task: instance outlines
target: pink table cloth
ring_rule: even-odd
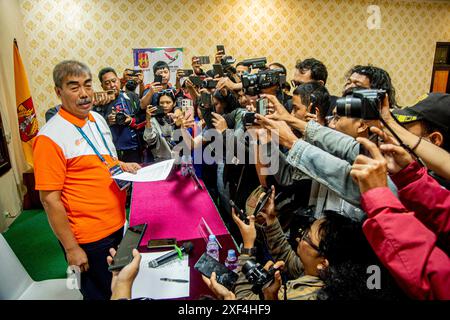
[[[131,201],[130,216],[130,226],[146,223],[148,224],[147,230],[141,242],[141,246],[147,245],[148,239],[175,238],[179,241],[196,239],[202,237],[199,226],[202,216],[207,223],[213,234],[218,235],[229,234],[205,186],[203,190],[197,189],[195,184],[191,178],[182,176],[179,170],[174,170],[165,181],[153,182],[144,182],[134,183]]]

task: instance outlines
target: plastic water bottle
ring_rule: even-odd
[[[188,176],[189,174],[189,167],[192,167],[192,163],[191,156],[189,155],[183,155],[181,159],[181,172],[182,176]]]
[[[212,234],[210,235],[209,236],[209,240],[206,247],[207,254],[209,255],[218,261],[219,261],[219,246],[217,242],[216,237],[216,236]]]
[[[187,166],[187,162],[186,155],[183,155],[181,159],[181,174],[182,176],[186,176],[188,175]]]
[[[227,257],[225,261],[225,266],[230,270],[237,272],[238,264],[238,263],[235,250],[229,248]]]

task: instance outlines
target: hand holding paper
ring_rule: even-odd
[[[148,182],[165,180],[168,176],[173,166],[175,160],[171,159],[154,164],[140,169],[134,174],[126,172],[113,176],[114,179],[127,181],[138,182]]]

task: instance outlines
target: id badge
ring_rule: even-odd
[[[119,180],[117,179],[113,179],[118,187],[121,191],[125,189],[132,184],[131,183],[130,181]],[[109,169],[111,176],[113,176],[122,173],[123,173],[123,171],[120,166],[121,165],[117,164],[110,168]]]

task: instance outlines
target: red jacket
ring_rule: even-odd
[[[362,195],[362,207],[367,214],[368,218],[363,225],[363,230],[373,249],[382,262],[396,279],[401,288],[411,297],[417,299],[450,299],[450,259],[447,254],[449,245],[450,215],[450,191],[445,190],[433,179],[428,175],[425,168],[421,168],[417,163],[413,163],[392,177],[399,190],[400,200],[396,198],[388,188],[377,188],[369,190]],[[438,235],[442,242],[441,248],[436,245]]]

